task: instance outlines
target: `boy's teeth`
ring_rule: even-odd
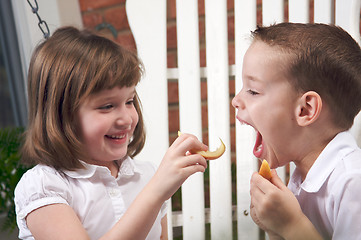
[[[262,148],[262,144],[257,147],[256,152],[260,151]]]

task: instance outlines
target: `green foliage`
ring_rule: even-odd
[[[18,128],[10,128],[0,129],[0,213],[5,213],[7,217],[4,223],[1,227],[1,231],[7,230],[11,232],[16,228],[16,220],[14,198],[14,190],[17,184],[21,177],[28,169],[28,168],[20,164],[20,157],[19,150],[21,145],[24,128]]]

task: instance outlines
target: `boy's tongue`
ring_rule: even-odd
[[[257,131],[257,136],[253,151],[254,156],[258,158],[261,158],[261,156],[263,152],[264,148],[263,146],[262,135],[258,132]]]

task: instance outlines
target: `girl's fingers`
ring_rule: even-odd
[[[206,169],[203,165],[198,164],[200,165],[194,165],[188,166],[182,169],[184,170],[184,171],[187,176],[191,176],[193,174],[197,172],[205,172],[205,168]]]
[[[192,155],[185,156],[181,162],[180,164],[181,164],[183,168],[191,166],[198,165],[203,166],[201,167],[206,168],[207,166],[207,162],[204,157],[203,157],[199,154],[190,154]]]
[[[191,150],[192,150],[196,149],[202,151],[202,150],[206,150],[209,148],[208,147],[197,139],[194,135],[188,134],[183,134],[177,138],[173,143],[170,148],[171,148],[177,151],[183,155],[184,155]]]

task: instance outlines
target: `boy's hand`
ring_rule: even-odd
[[[297,227],[298,221],[304,217],[304,216],[297,200],[293,194],[282,181],[278,176],[275,170],[272,170],[272,178],[270,182],[257,173],[257,172],[252,175],[250,192],[251,196],[251,216],[252,218],[258,226],[274,237],[287,235],[287,230]]]

